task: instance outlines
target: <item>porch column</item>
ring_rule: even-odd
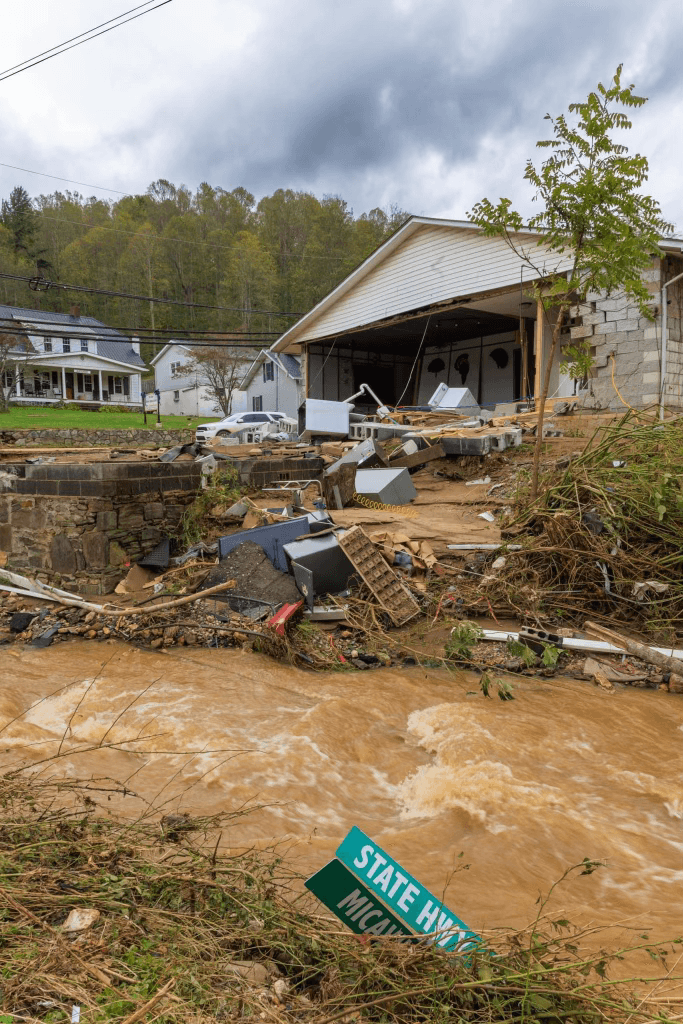
[[[542,375],[544,328],[544,312],[542,300],[540,298],[537,302],[537,315],[535,327],[535,368],[534,397],[537,407],[540,400],[542,387]]]
[[[66,382],[65,371],[64,367],[61,367],[62,389],[62,401],[66,401]]]
[[[20,368],[17,366],[15,369],[15,392],[17,397],[21,397],[21,377]]]
[[[99,386],[99,401],[103,401],[103,390],[102,373],[101,369],[98,370]]]

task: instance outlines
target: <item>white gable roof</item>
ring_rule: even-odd
[[[286,351],[293,345],[343,333],[351,329],[440,302],[517,285],[522,267],[525,281],[569,269],[571,259],[561,257],[538,245],[538,236],[525,231],[516,236],[518,246],[528,252],[540,272],[536,276],[502,238],[487,237],[471,222],[418,217],[412,217],[319,303],[273,344],[273,351]]]
[[[171,350],[176,349],[178,350],[178,354],[182,353],[189,356],[192,355],[191,349],[182,343],[180,342],[170,342],[163,347],[150,361],[150,365],[154,365],[166,354]]]

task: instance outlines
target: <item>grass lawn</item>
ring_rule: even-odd
[[[143,412],[127,412],[109,411],[103,407],[99,412],[81,410],[77,407],[57,408],[43,408],[27,406],[11,406],[8,413],[0,414],[0,430],[14,429],[40,429],[47,428],[68,429],[72,428],[93,429],[131,429],[144,427]],[[220,417],[193,417],[162,415],[161,420],[163,426],[170,429],[194,428],[200,423],[210,422]],[[147,427],[153,428],[156,421],[156,413],[147,412]]]

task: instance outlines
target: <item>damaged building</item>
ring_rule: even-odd
[[[537,273],[501,238],[488,238],[470,222],[412,217],[271,347],[274,352],[300,358],[307,398],[342,401],[367,384],[387,406],[423,406],[440,386],[468,389],[477,406],[492,408],[499,404],[527,402],[539,394],[551,343],[553,315],[545,316],[534,298],[532,283],[569,270],[569,259],[543,248],[533,233],[516,235],[515,244],[530,255]],[[562,350],[557,353],[551,368],[549,395],[561,398],[581,393],[588,404],[603,409],[660,402],[677,408],[683,400],[683,345],[681,339],[681,281],[666,285],[683,269],[682,240],[663,239],[661,253],[643,277],[652,296],[652,321],[623,295],[599,296],[575,310],[562,338],[563,344],[584,339],[590,344],[595,365],[590,379],[577,382],[561,372]],[[666,358],[662,360],[662,286],[668,312]],[[368,395],[355,403],[363,411],[363,401],[372,404]]]

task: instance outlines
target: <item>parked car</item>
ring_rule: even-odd
[[[250,426],[256,427],[261,424],[274,423],[287,418],[284,413],[267,411],[247,412],[233,414],[219,421],[198,425],[196,429],[196,441],[205,441],[217,436],[228,436]]]

